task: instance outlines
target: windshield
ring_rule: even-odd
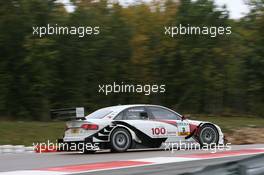
[[[97,110],[96,111],[86,116],[86,118],[92,119],[90,118],[95,119],[101,119],[105,117],[106,115],[111,113],[112,111],[108,109],[105,108]]]

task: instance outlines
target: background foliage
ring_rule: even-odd
[[[49,120],[49,109],[67,107],[84,106],[90,111],[103,106],[133,103],[148,103],[161,104],[175,109],[180,112],[189,113],[228,114],[238,113],[259,115],[263,117],[264,107],[264,31],[263,0],[247,1],[251,10],[249,14],[239,20],[230,19],[226,8],[217,8],[211,0],[199,0],[195,1],[187,0],[178,1],[168,0],[155,1],[151,3],[136,3],[126,7],[105,0],[93,1],[82,0],[72,1],[75,7],[75,11],[71,13],[67,12],[63,5],[52,0],[9,0],[0,2],[0,116],[18,119]],[[200,26],[232,26],[232,35],[212,38],[208,36],[191,35],[172,38],[164,35],[164,26],[171,26],[181,24]],[[47,36],[40,38],[32,35],[32,26],[46,26],[48,23],[52,25],[71,26],[100,26],[100,35],[81,38],[68,35]],[[166,84],[166,94],[155,94],[148,96],[141,94],[123,93],[106,95],[98,93],[98,85],[112,83],[114,82],[133,84]]]

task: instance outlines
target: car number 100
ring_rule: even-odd
[[[155,135],[160,135],[161,134],[162,135],[166,133],[166,129],[164,128],[152,128],[151,131],[152,129],[152,134]]]

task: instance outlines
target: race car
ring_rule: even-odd
[[[209,144],[224,144],[224,136],[219,126],[210,122],[202,121],[190,120],[170,109],[162,106],[156,105],[137,104],[135,105],[120,105],[102,108],[84,117],[84,108],[80,108],[56,110],[51,111],[52,116],[56,118],[61,118],[65,119],[67,115],[70,120],[66,122],[66,128],[63,138],[58,139],[59,143],[70,144],[96,144],[99,149],[109,149],[114,152],[124,152],[129,149],[144,148],[158,148],[165,143],[175,143],[179,142],[194,143],[199,143],[200,145]],[[97,151],[89,148],[84,151],[85,153]]]

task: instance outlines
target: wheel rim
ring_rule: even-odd
[[[118,133],[116,136],[116,144],[120,147],[124,147],[125,143],[126,145],[127,140],[126,136],[122,133]]]
[[[206,143],[210,144],[212,143],[216,143],[216,139],[217,135],[216,131],[212,128],[210,127],[206,127],[202,130],[201,135],[202,143]]]
[[[115,133],[114,141],[115,145],[119,148],[125,149],[128,145],[128,139],[129,139],[126,133],[122,131],[118,131],[120,132]]]

